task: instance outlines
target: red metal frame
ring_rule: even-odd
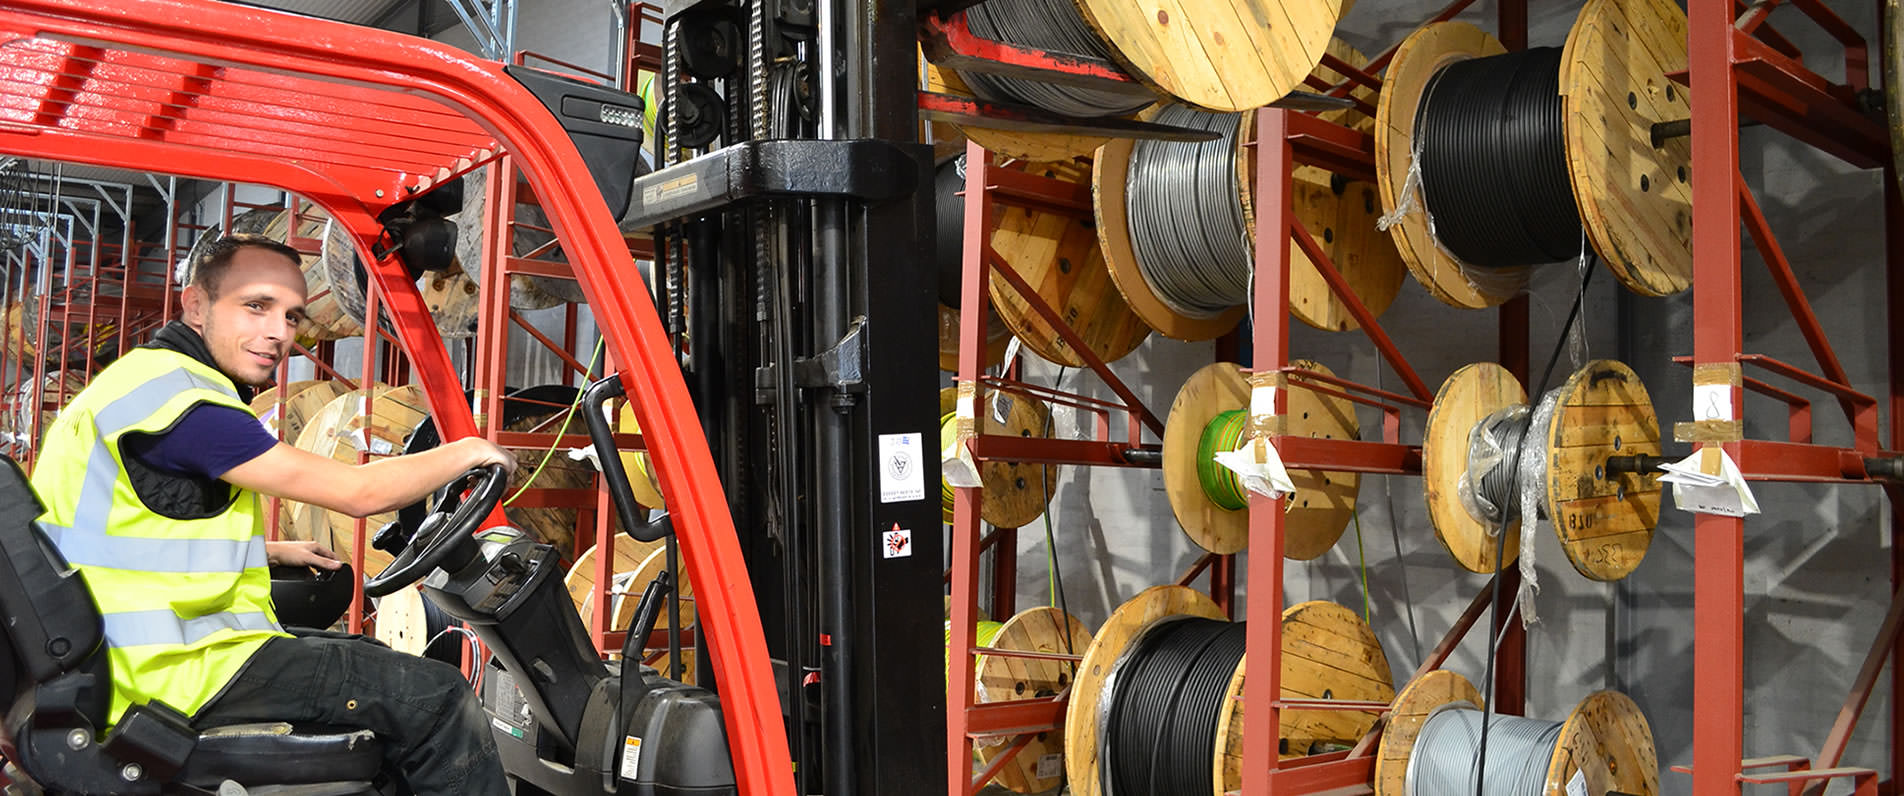
[[[1742,374],[1730,394],[1734,417],[1744,417],[1743,388],[1772,396],[1788,405],[1790,441],[1744,439],[1742,433],[1728,434],[1720,444],[1750,479],[1771,481],[1869,483],[1863,458],[1896,451],[1904,437],[1895,426],[1904,406],[1904,327],[1895,313],[1904,297],[1904,237],[1899,234],[1900,207],[1886,130],[1857,105],[1857,92],[1868,86],[1868,47],[1850,26],[1817,0],[1793,0],[1792,4],[1844,46],[1845,80],[1839,84],[1803,67],[1798,49],[1762,22],[1773,3],[1747,8],[1733,0],[1691,0],[1689,7],[1689,70],[1678,78],[1696,90],[1691,119],[1694,250],[1694,365],[1731,370],[1750,365],[1836,398],[1851,424],[1852,439],[1845,445],[1820,445],[1812,441],[1810,401]],[[1746,115],[1861,168],[1885,168],[1887,248],[1890,445],[1879,444],[1880,401],[1853,389],[1784,254],[1739,171],[1738,121]],[[1777,783],[1821,793],[1827,778],[1853,777],[1860,793],[1876,793],[1875,777],[1865,770],[1836,768],[1886,658],[1899,649],[1904,592],[1895,592],[1888,615],[1817,758],[1779,775],[1746,774],[1754,767],[1805,763],[1802,758],[1779,758],[1770,763],[1744,760],[1743,519],[1701,514],[1695,515],[1694,698],[1702,716],[1694,728],[1693,789],[1698,794],[1737,793],[1742,783]],[[1741,225],[1751,235],[1818,366],[1818,374],[1744,349]],[[1894,706],[1890,720],[1892,773],[1904,757],[1904,713]],[[1893,544],[1892,589],[1904,580],[1904,556]],[[1895,665],[1890,686],[1895,695],[1904,681]],[[1887,484],[1885,493],[1895,503],[1900,490]]]
[[[689,575],[701,589],[697,607],[706,621],[740,792],[790,794],[787,743],[759,616],[714,465],[670,348],[610,214],[568,136],[535,98],[494,64],[434,42],[358,26],[202,0],[129,0],[108,5],[81,0],[25,0],[0,11],[0,25],[13,39],[1,51],[0,151],[48,159],[277,185],[321,203],[355,238],[446,439],[475,434],[473,418],[428,311],[400,263],[371,257],[369,244],[380,234],[374,213],[390,203],[463,171],[497,149],[510,152],[548,210],[617,362],[637,415],[654,440],[651,450],[673,511]],[[288,108],[323,117],[329,134],[306,148],[286,147],[280,124]],[[227,101],[252,112],[224,115],[196,112],[195,105]],[[195,103],[172,104],[175,92],[193,96]]]

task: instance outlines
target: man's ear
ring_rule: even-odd
[[[209,297],[200,286],[193,284],[187,286],[182,290],[181,299],[183,311],[181,320],[194,329],[202,329],[211,301]]]

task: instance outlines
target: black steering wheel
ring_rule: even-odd
[[[415,536],[384,570],[364,582],[364,593],[371,597],[383,597],[420,580],[445,562],[452,552],[468,544],[484,519],[492,513],[500,502],[507,481],[502,465],[492,464],[470,470],[444,486],[437,494],[434,509],[423,521]]]

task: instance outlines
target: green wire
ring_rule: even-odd
[[[1208,423],[1199,438],[1197,457],[1197,472],[1200,484],[1206,496],[1219,507],[1231,511],[1247,509],[1248,499],[1238,475],[1215,460],[1216,452],[1234,450],[1239,446],[1248,416],[1244,410],[1232,410],[1217,415]]]
[[[578,390],[574,401],[568,409],[550,447],[541,461],[521,487],[501,504],[506,507],[511,505],[535,483],[553,456],[582,401],[583,390]],[[592,363],[601,353],[605,338],[599,337],[594,352],[590,355],[591,369],[584,374],[584,382],[592,377]],[[597,456],[612,455],[616,452],[607,452],[597,451]]]

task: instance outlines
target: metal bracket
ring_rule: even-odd
[[[794,381],[797,386],[810,388],[828,387],[847,392],[864,391],[864,364],[866,356],[865,330],[866,316],[856,316],[840,341],[828,349],[810,358],[797,359],[793,366]]]
[[[926,147],[871,139],[839,140],[785,139],[741,142],[635,179],[628,214],[621,219],[623,229],[651,227],[751,198],[773,196],[839,196],[870,202],[884,202],[909,195],[918,188],[921,166],[928,158]]]

